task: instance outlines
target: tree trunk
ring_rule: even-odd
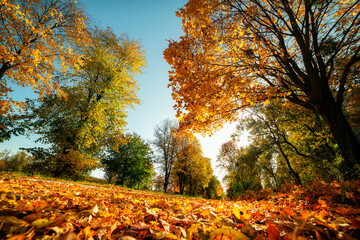
[[[163,186],[164,186],[164,193],[167,193],[168,179],[165,179]]]
[[[183,195],[184,191],[184,185],[185,185],[183,181],[181,179],[179,182],[179,191],[180,195]]]
[[[341,105],[336,103],[332,97],[325,100],[324,104],[319,106],[320,113],[326,122],[329,127],[332,134],[341,152],[342,157],[344,158],[344,162],[342,164],[342,169],[345,174],[345,178],[350,179],[354,177],[355,169],[356,165],[360,163],[360,144],[344,114],[342,110]]]
[[[268,168],[265,166],[262,167],[271,175],[271,176],[274,180],[275,182],[275,186],[278,187],[278,183],[277,178],[273,171]]]
[[[302,184],[299,173],[295,171],[292,167],[289,159],[283,150],[280,143],[276,141],[275,142],[288,167],[290,175],[292,176],[296,185],[302,185]]]

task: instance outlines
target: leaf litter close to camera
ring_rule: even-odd
[[[40,179],[31,179],[20,177],[9,177],[5,175],[0,175],[0,239],[119,239],[123,240],[140,239],[261,239],[357,239],[360,234],[360,181],[350,182],[319,182],[301,187],[285,185],[283,189],[279,191],[269,189],[254,193],[245,194],[242,200],[230,201],[195,199],[171,196],[149,191],[138,191],[112,186],[98,186]]]

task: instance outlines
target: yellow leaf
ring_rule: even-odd
[[[82,231],[82,234],[79,234],[84,236],[86,240],[90,240],[94,239],[92,237],[92,231],[90,226],[85,227]]]
[[[194,209],[190,206],[188,206],[184,209],[184,213],[188,213],[192,211]]]
[[[240,210],[237,205],[233,209],[233,213],[236,218],[240,220],[242,219],[249,220],[251,216],[248,212],[248,211],[246,207],[242,207]]]
[[[186,234],[188,238],[188,239],[192,239],[192,235],[197,232],[199,227],[200,227],[200,224],[193,224],[186,230]]]
[[[203,212],[202,210],[201,216],[202,214],[203,218],[208,218],[210,215],[210,211],[208,210],[204,210]]]
[[[38,219],[34,221],[30,224],[33,226],[37,228],[41,228],[49,226],[52,222],[50,220],[46,219]]]
[[[239,231],[229,228],[222,228],[220,229],[215,229],[211,231],[210,235],[210,239],[213,239],[219,235],[225,235],[231,239],[236,240],[247,240],[249,239],[246,235]],[[227,238],[222,238],[225,239]]]
[[[160,232],[155,233],[154,238],[157,239],[164,239],[162,238],[171,239],[178,239],[175,235],[169,232],[164,231],[160,231]]]
[[[240,211],[238,207],[236,205],[233,209],[233,213],[237,219],[240,219],[241,217]]]

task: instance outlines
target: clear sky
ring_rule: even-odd
[[[167,39],[171,39],[178,40],[182,33],[181,24],[181,20],[175,16],[175,12],[188,1],[183,0],[83,0],[82,3],[91,19],[94,24],[103,27],[111,27],[114,32],[118,34],[126,33],[131,39],[138,40],[143,46],[146,52],[147,66],[144,74],[137,77],[140,87],[138,94],[141,101],[141,105],[136,106],[134,110],[129,110],[128,125],[129,131],[139,133],[143,139],[152,140],[155,126],[167,118],[174,119],[175,117],[174,103],[171,97],[171,90],[167,88],[168,80],[168,73],[170,67],[163,58],[163,52],[167,45]],[[199,138],[205,156],[211,158],[215,175],[221,180],[222,175],[217,167],[215,162],[220,146],[226,141],[230,140],[230,136],[234,131],[234,125],[227,125],[224,129],[216,133],[211,137]],[[30,139],[26,139],[23,137],[17,137],[0,145],[0,150],[7,148],[16,152],[18,147],[32,147],[37,145]],[[31,91],[26,89],[16,88],[13,97],[21,100],[24,96],[31,96]]]

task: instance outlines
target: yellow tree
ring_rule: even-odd
[[[203,154],[201,148],[200,142],[193,135],[192,137],[186,136],[178,137],[176,138],[178,145],[178,151],[175,163],[174,164],[174,173],[176,176],[175,180],[179,188],[179,191],[181,195],[183,194],[185,189],[189,189],[190,180],[195,176],[194,173],[198,171],[196,163],[196,159],[201,159]],[[196,180],[202,180],[201,178]]]
[[[182,196],[184,193],[184,191],[188,183],[190,175],[189,168],[190,168],[189,164],[192,159],[197,153],[198,155],[198,148],[193,144],[191,142],[187,137],[179,137],[178,139],[177,137],[178,147],[178,153],[176,159],[174,163],[174,169],[173,171],[175,176],[175,180],[179,189],[179,192]]]
[[[184,34],[179,41],[169,41],[169,45],[164,54],[165,58],[173,68],[170,72],[170,86],[173,91],[173,97],[176,102],[177,115],[181,122],[181,126],[191,128],[195,131],[207,131],[217,129],[226,121],[235,121],[238,116],[238,111],[258,103],[267,103],[274,98],[285,98],[290,101],[321,115],[329,127],[342,153],[345,172],[351,172],[360,160],[360,145],[343,112],[344,98],[357,82],[350,80],[360,63],[360,31],[360,1],[263,0],[191,0],[176,14],[182,18]]]
[[[92,33],[92,44],[84,50],[84,60],[79,69],[74,68],[67,76],[57,76],[65,86],[60,87],[66,94],[67,98],[59,98],[54,94],[44,97],[41,102],[30,102],[28,118],[32,121],[33,131],[41,136],[44,143],[52,144],[49,155],[56,161],[54,175],[59,176],[70,173],[69,177],[80,176],[87,170],[94,168],[99,161],[99,156],[107,146],[116,149],[125,130],[126,124],[127,110],[140,102],[137,96],[138,84],[134,76],[141,73],[146,63],[144,52],[141,45],[136,41],[129,39],[124,35],[118,37],[110,28],[104,29],[95,29]],[[37,148],[29,150],[34,154],[38,154]],[[40,152],[45,151],[40,148]]]
[[[86,46],[89,41],[86,24],[87,19],[84,13],[75,0],[0,0],[0,7],[0,108],[0,116],[5,117],[14,111],[14,106],[19,107],[24,106],[24,103],[11,99],[8,95],[12,90],[8,83],[14,83],[20,86],[29,86],[38,91],[41,98],[44,94],[48,94],[53,90],[62,95],[63,93],[59,87],[59,83],[52,78],[56,69],[56,65],[60,66],[60,69],[64,75],[69,66],[79,66],[81,55],[76,51],[72,51],[72,46],[75,44],[79,46]]]
[[[194,196],[203,195],[211,180],[213,174],[213,170],[211,164],[211,159],[207,158],[202,155],[197,155],[190,163],[190,171],[189,169],[190,177],[188,187],[188,191],[189,195]]]

